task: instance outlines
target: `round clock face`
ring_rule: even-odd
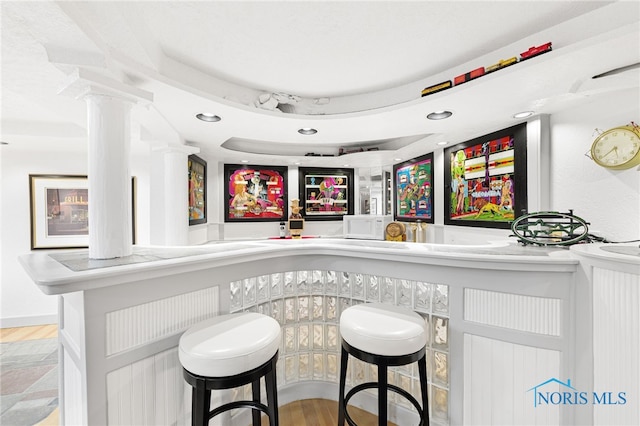
[[[598,164],[604,167],[611,168],[628,168],[640,163],[640,137],[634,131],[623,128],[614,128],[603,133],[595,140],[591,148],[592,159]]]

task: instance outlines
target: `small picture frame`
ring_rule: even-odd
[[[188,187],[189,199],[188,203],[189,225],[195,225],[207,223],[207,209],[206,188],[207,168],[206,161],[195,155],[189,155],[188,160]]]
[[[88,216],[88,181],[87,176],[75,175],[29,175],[30,187],[31,248],[33,249],[87,248],[89,239]]]

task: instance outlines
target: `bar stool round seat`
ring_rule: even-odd
[[[218,316],[199,323],[188,329],[181,337],[179,343],[179,359],[183,368],[183,376],[192,387],[192,425],[206,426],[211,418],[226,411],[239,408],[252,408],[253,426],[260,426],[260,412],[267,414],[271,426],[278,426],[278,413],[276,379],[276,365],[280,343],[280,324],[274,319],[265,315],[250,312]],[[210,410],[211,389],[228,389],[242,386],[252,382],[252,401],[235,401]],[[267,399],[267,405],[260,403],[260,380],[263,376],[265,380]]]
[[[343,425],[345,420],[352,426],[356,425],[348,414],[347,407],[349,399],[362,390],[373,388],[378,389],[378,417],[379,425],[387,425],[387,391],[392,391],[401,395],[409,401],[416,409],[420,418],[420,425],[429,425],[426,368],[426,347],[428,334],[424,319],[418,314],[408,309],[388,304],[378,303],[366,303],[347,308],[340,317],[341,351],[341,361],[339,391],[339,425]],[[413,396],[403,389],[387,382],[387,368],[418,362],[421,391],[421,405]],[[378,381],[359,384],[352,388],[345,396],[346,376],[349,355],[366,362],[378,366]]]

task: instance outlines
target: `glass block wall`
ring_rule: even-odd
[[[430,412],[433,424],[449,425],[449,309],[447,285],[350,272],[312,270],[308,271],[290,271],[248,278],[230,283],[230,312],[253,311],[272,316],[282,325],[282,338],[278,368],[278,385],[312,380],[338,383],[340,340],[338,323],[341,312],[349,306],[369,302],[384,302],[408,307],[422,315],[428,327],[429,335],[427,354]],[[388,381],[406,390],[420,400],[420,387],[416,363],[389,369]],[[347,383],[352,386],[377,379],[376,367],[350,357]],[[388,394],[389,400],[410,409],[414,409],[405,399],[392,392]],[[234,391],[233,399],[250,399],[250,384],[243,389]]]

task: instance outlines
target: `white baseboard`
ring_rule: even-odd
[[[57,324],[58,320],[57,314],[48,315],[28,316],[22,317],[0,318],[0,328],[9,328],[29,326],[40,325]]]

